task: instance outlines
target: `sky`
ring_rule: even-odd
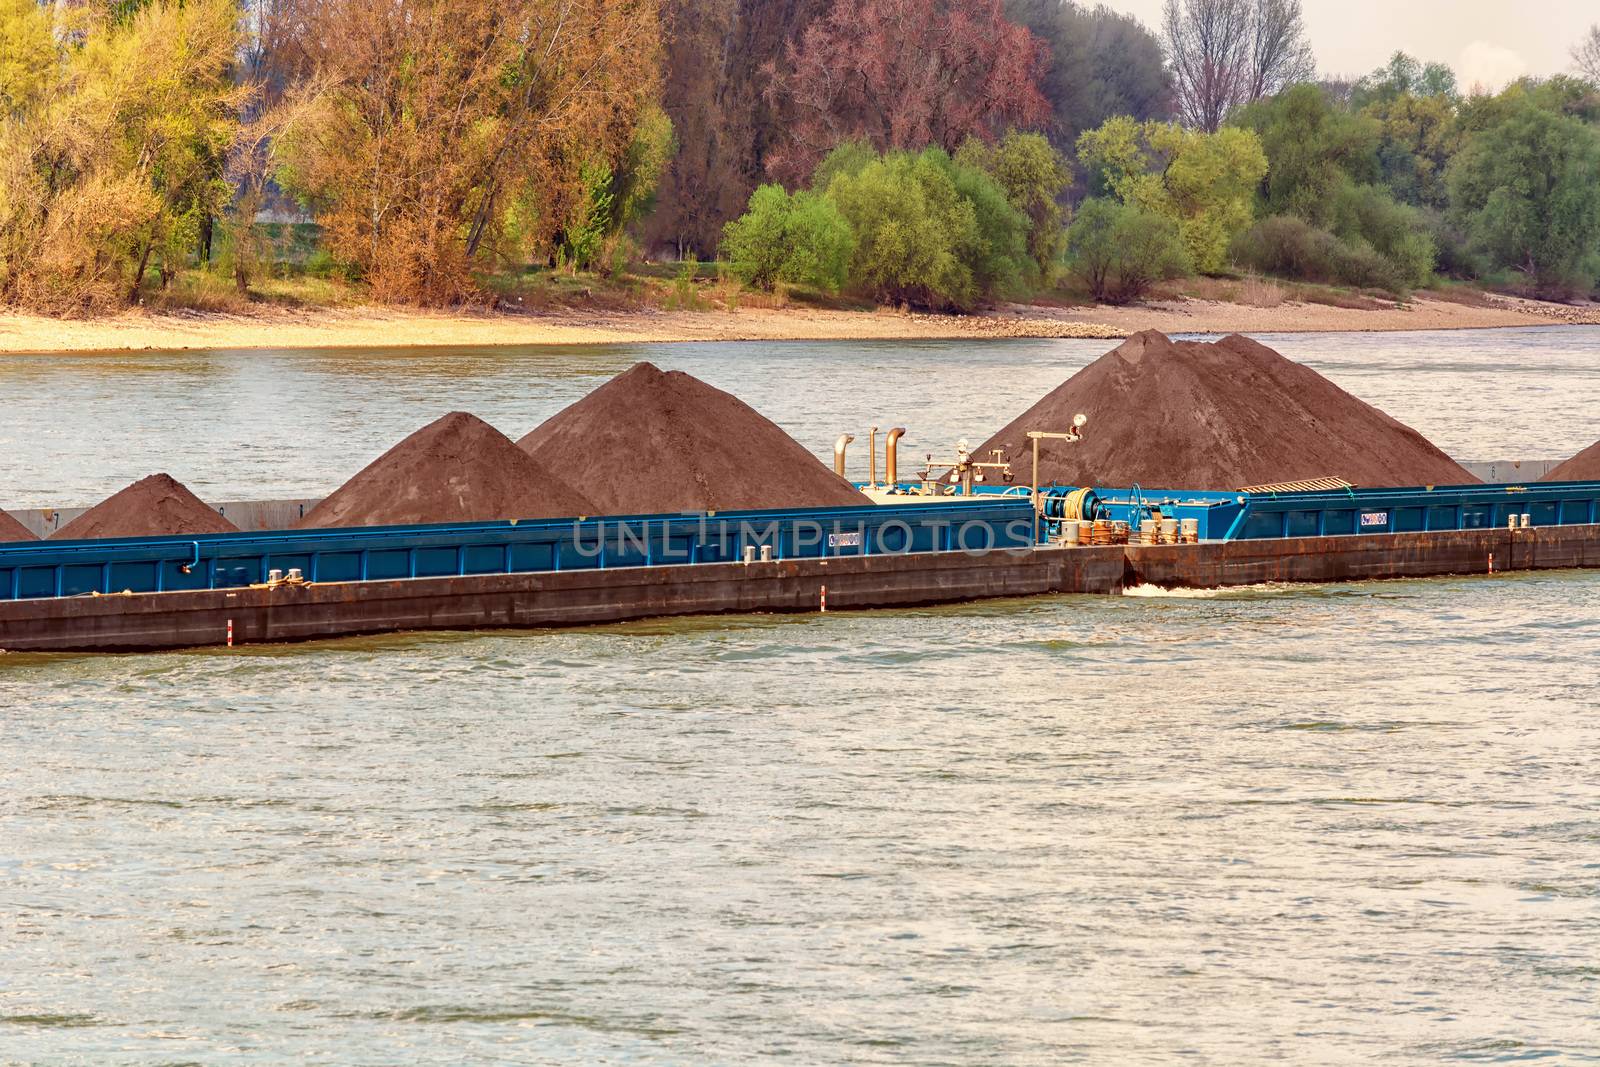
[[[1491,91],[1524,74],[1546,76],[1570,70],[1570,49],[1593,23],[1600,22],[1600,4],[1594,0],[1302,0],[1308,31],[1322,74],[1330,76],[1361,75],[1381,65],[1397,48],[1427,61],[1442,61],[1454,68],[1463,89],[1480,84]],[[1136,15],[1152,29],[1158,28],[1164,0],[1099,0],[1111,8]]]

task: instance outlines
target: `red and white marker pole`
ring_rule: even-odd
[[[226,645],[230,648],[234,646],[234,620],[230,617],[227,621],[226,634]]]
[[[822,585],[820,592],[820,611],[826,614],[827,608],[827,590],[825,585]]]

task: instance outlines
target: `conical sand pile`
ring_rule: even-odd
[[[1596,442],[1549,471],[1541,480],[1546,481],[1600,481],[1600,442]]]
[[[168,474],[160,473],[141,479],[120,491],[55,532],[51,539],[83,539],[190,535],[238,532],[237,528]]]
[[[1020,483],[1031,477],[1029,430],[1065,432],[1079,411],[1089,417],[1082,442],[1040,441],[1040,484],[1232,491],[1245,486],[1333,477],[1364,487],[1466,484],[1477,480],[1415,431],[1342,390],[1317,373],[1250,339],[1235,334],[1215,343],[1174,342],[1156,331],[1135,335],[1063,383],[976,450],[977,457],[988,460],[991,449],[1004,448]]]
[[[37,540],[36,536],[13,517],[4,511],[0,509],[0,544],[27,541]]]
[[[635,514],[719,510],[866,505],[870,501],[772,422],[735,397],[682,372],[664,372],[648,362],[639,363],[546,421],[517,443],[523,450],[592,495],[601,514]]]
[[[298,526],[302,528],[482,522],[502,520],[570,517],[597,513],[593,502],[518,448],[504,434],[470,414],[455,411],[422,428],[383,454],[305,516]]]

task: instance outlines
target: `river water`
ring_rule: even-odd
[[[1217,595],[1041,598],[915,611],[685,620],[561,632],[440,634],[139,657],[0,656],[0,1063],[976,1063],[1600,1061],[1600,574],[1551,574],[1246,590]],[[1105,346],[1026,342],[989,345],[706,345],[577,350],[20,357],[1,361],[0,499],[11,505],[87,502],[159,466],[215,498],[321,492],[428,417],[466,407],[515,434],[638,357],[689,370],[745,397],[821,452],[839,430],[906,423],[911,450],[979,438]],[[1271,338],[1463,458],[1567,455],[1598,437],[1596,330]]]
[[[690,373],[737,394],[831,462],[832,443],[841,431],[858,433],[853,474],[864,480],[867,426],[908,426],[902,454],[912,460],[931,450],[947,456],[961,436],[978,444],[1043,394],[1108,349],[1105,341],[1015,341],[992,343],[740,343],[503,349],[403,349],[84,354],[0,357],[0,396],[7,398],[0,428],[0,507],[86,506],[154,470],[167,470],[208,500],[242,500],[322,496],[414,429],[451,410],[470,410],[515,438],[641,358]],[[1600,436],[1600,327],[1384,334],[1261,335],[1261,339],[1415,428],[1458,460],[1565,459]]]

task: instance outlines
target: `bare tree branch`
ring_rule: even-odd
[[[1600,24],[1595,24],[1590,27],[1585,36],[1572,50],[1572,56],[1576,69],[1590,81],[1600,85]]]
[[[1214,133],[1235,108],[1315,77],[1315,64],[1305,32],[1301,0],[1166,0],[1162,28],[1181,116],[1188,125]]]

